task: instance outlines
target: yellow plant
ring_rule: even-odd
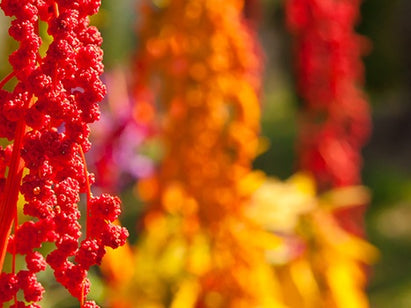
[[[316,197],[314,179],[304,174],[297,174],[285,182],[269,179],[254,193],[253,200],[249,210],[250,216],[267,230],[274,232],[282,237],[284,244],[281,249],[270,253],[270,259],[281,282],[281,292],[284,303],[287,307],[323,307],[332,308],[355,307],[361,308],[368,307],[368,302],[364,290],[366,279],[364,267],[373,263],[378,255],[377,250],[363,239],[347,232],[337,221],[333,212],[340,208],[368,202],[369,196],[367,189],[361,186],[353,186],[335,189]]]

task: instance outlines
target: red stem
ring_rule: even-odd
[[[12,273],[15,274],[16,270],[16,243],[14,240],[13,250],[12,267]],[[15,208],[14,231],[14,234],[17,230],[18,226],[18,216],[17,205]],[[18,306],[17,302],[18,302],[17,298],[17,294],[15,294],[14,297],[14,302],[16,307]]]
[[[0,81],[0,88],[1,88],[10,80],[15,76],[15,72],[14,71],[12,72],[5,77],[4,76],[3,80]]]
[[[87,166],[84,152],[83,151],[81,146],[79,144],[79,151],[83,162],[84,168],[84,174],[86,182],[87,193],[86,210],[87,215],[86,224],[86,237],[89,237],[89,226],[90,214],[90,210],[89,206],[91,198],[91,191],[89,179],[88,174]]]
[[[84,307],[85,299],[85,286],[84,281],[83,279],[82,288],[82,295],[81,299],[80,306],[82,308]]]
[[[12,267],[12,273],[14,274],[16,271],[16,242],[14,242],[13,249]],[[14,234],[17,230],[18,226],[18,219],[17,206],[15,207],[14,222]]]
[[[1,206],[0,209],[0,272],[2,271],[8,243],[8,239],[10,234],[13,221],[16,217],[17,209],[17,204],[21,180],[24,167],[24,162],[21,158],[20,153],[26,128],[27,127],[23,116],[19,121],[17,125],[11,160],[6,181],[5,189],[1,200],[0,201]],[[28,104],[26,102],[26,107],[30,104],[33,99],[33,97]]]
[[[53,7],[54,11],[56,17],[59,17],[59,8],[57,2],[55,2]]]
[[[86,161],[84,151],[83,151],[81,146],[79,144],[79,152],[81,156],[83,162],[84,170],[84,174],[86,183],[86,187],[87,191],[86,190],[87,195],[86,206],[86,238],[90,237],[89,236],[90,216],[90,207],[89,207],[91,196],[91,191]],[[80,305],[81,308],[84,306],[85,301],[86,297],[85,292],[85,287],[84,282],[83,280],[82,289],[82,295]]]

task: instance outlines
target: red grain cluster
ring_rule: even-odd
[[[100,264],[106,245],[115,248],[125,243],[127,230],[111,223],[120,215],[120,199],[104,194],[99,197],[93,197],[89,188],[94,177],[87,172],[84,155],[90,148],[88,124],[99,119],[99,103],[105,95],[105,88],[99,77],[103,71],[101,43],[102,39],[97,29],[89,24],[89,16],[98,12],[100,0],[2,0],[0,6],[6,16],[14,17],[8,32],[19,43],[19,47],[8,59],[14,71],[1,82],[1,87],[13,77],[17,77],[17,84],[12,92],[0,89],[0,138],[8,138],[10,145],[0,150],[0,269],[2,269],[7,248],[12,255],[20,254],[26,256],[27,269],[16,272],[14,263],[11,273],[1,272],[0,277],[0,305],[15,298],[12,307],[40,307],[35,303],[41,300],[44,289],[37,280],[36,273],[45,269],[47,262],[54,271],[56,279],[80,301],[83,307],[96,307],[94,302],[84,302],[89,289],[87,271],[93,264]],[[40,20],[48,24],[48,33],[53,39],[44,58],[40,57],[39,50],[42,41],[38,33],[38,25]],[[87,194],[87,233],[81,240],[81,232],[79,204],[81,192]],[[24,214],[33,217],[19,226],[17,220],[17,204],[19,192],[25,197]],[[54,242],[56,248],[45,258],[38,250],[44,242]],[[17,301],[18,290],[23,290],[25,302]]]

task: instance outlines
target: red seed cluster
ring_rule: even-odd
[[[360,0],[339,0],[333,1],[311,0],[288,0],[287,5],[287,13],[288,25],[295,38],[295,49],[298,74],[299,91],[305,103],[302,122],[300,141],[300,162],[303,169],[313,173],[321,189],[326,189],[331,187],[353,185],[360,183],[361,149],[369,134],[370,126],[369,109],[365,96],[360,88],[363,77],[363,66],[361,62],[361,54],[365,48],[364,39],[355,33],[354,29],[359,13]]]
[[[90,184],[94,177],[86,171],[84,155],[90,148],[88,124],[99,119],[99,103],[105,95],[105,88],[99,77],[103,71],[101,43],[102,39],[97,29],[89,24],[88,16],[96,13],[100,5],[100,0],[2,0],[0,6],[6,15],[14,17],[9,30],[10,35],[21,44],[9,59],[14,71],[9,77],[15,76],[19,82],[11,93],[0,88],[0,137],[12,141],[12,145],[0,149],[0,219],[1,227],[0,241],[4,239],[2,255],[7,244],[9,253],[26,255],[27,269],[17,273],[0,273],[0,304],[12,300],[20,289],[30,306],[15,300],[13,307],[36,307],[44,291],[35,274],[45,269],[47,262],[54,271],[56,279],[82,303],[82,307],[98,307],[94,302],[83,302],[89,290],[87,271],[91,265],[100,264],[106,245],[115,248],[124,244],[128,234],[124,228],[111,224],[120,215],[120,199],[109,195],[91,197]],[[8,233],[15,218],[17,197],[19,190],[25,198],[24,213],[35,218],[18,226],[8,240]],[[48,33],[53,39],[44,58],[40,57],[39,50],[42,41],[38,33],[38,24],[40,20],[48,24]],[[79,222],[80,214],[78,205],[80,193],[87,193],[87,233],[84,240],[80,241],[82,228]],[[45,258],[37,250],[45,242],[54,242],[57,248]],[[20,186],[23,166],[27,169]]]

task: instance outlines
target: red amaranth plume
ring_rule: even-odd
[[[84,302],[89,289],[87,274],[90,265],[99,264],[107,246],[115,248],[124,243],[127,236],[126,229],[111,224],[120,214],[120,199],[106,194],[93,198],[90,188],[93,176],[87,172],[84,154],[90,148],[88,124],[99,119],[99,103],[105,95],[105,88],[99,77],[103,71],[101,43],[102,39],[97,29],[89,24],[88,16],[97,13],[101,1],[49,0],[43,1],[21,0],[2,0],[0,6],[6,15],[14,18],[9,29],[9,34],[20,43],[19,48],[8,58],[14,70],[0,84],[2,88],[11,78],[16,77],[17,84],[12,92],[0,89],[0,138],[7,138],[11,144],[5,148],[0,149],[0,258],[0,305],[14,299],[14,307],[26,307],[25,303],[17,301],[17,290],[22,290],[29,307],[39,307],[35,303],[41,300],[44,289],[37,280],[36,273],[45,269],[47,263],[51,266],[57,280],[81,302],[82,307],[95,307],[94,302]],[[38,24],[40,20],[48,24],[48,33],[54,38],[44,58],[39,55],[41,40],[38,34]],[[87,221],[85,238],[81,241],[80,211],[78,205],[80,192],[87,194]],[[17,204],[19,192],[25,197],[24,214],[33,217],[19,226],[17,220]],[[26,255],[27,270],[15,271],[15,254]],[[57,248],[45,258],[38,250],[44,242],[54,242]],[[13,255],[12,273],[2,272],[6,250]]]
[[[354,29],[359,13],[360,0],[321,1],[317,0],[288,0],[287,5],[287,17],[288,27],[294,36],[296,64],[298,73],[298,83],[299,91],[305,103],[303,108],[299,142],[300,166],[303,170],[308,171],[313,174],[321,191],[336,187],[356,185],[361,184],[361,177],[360,173],[362,162],[360,151],[369,135],[370,129],[370,112],[366,98],[361,88],[363,81],[363,65],[361,61],[361,55],[366,45],[364,39],[355,33]],[[358,219],[358,213],[354,214],[358,210],[362,213],[363,207],[349,209],[349,219],[344,223],[346,227],[355,233],[361,233],[360,228],[348,220]]]
[[[361,161],[360,150],[369,134],[370,126],[369,108],[364,94],[360,87],[363,81],[363,66],[361,62],[361,54],[364,48],[364,39],[354,32],[354,26],[357,20],[360,1],[347,1],[289,0],[287,4],[287,19],[289,28],[295,38],[295,49],[299,91],[305,103],[300,141],[301,168],[313,172],[322,189],[338,186],[354,185],[360,183],[360,171]]]

